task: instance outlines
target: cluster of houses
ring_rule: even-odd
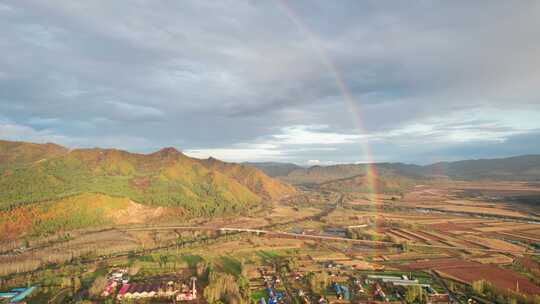
[[[384,291],[382,286],[391,287],[394,289],[399,288],[405,288],[409,286],[418,286],[426,291],[430,301],[430,303],[449,303],[449,295],[445,293],[443,294],[438,293],[428,284],[424,284],[420,283],[417,279],[413,279],[409,278],[405,275],[400,276],[374,275],[368,275],[365,281],[366,284],[374,284],[374,297],[384,301],[388,302],[388,297]],[[398,289],[396,293],[397,298],[402,298],[403,296],[402,292]]]
[[[164,282],[157,281],[153,282],[137,283],[127,283],[123,284],[118,292],[117,297],[118,300],[129,299],[169,298],[174,298],[178,301],[189,301],[197,299],[196,278],[191,278],[189,283],[184,283],[178,284],[172,281]]]
[[[107,297],[115,292],[118,286],[129,283],[129,278],[127,269],[117,269],[109,274],[107,284],[104,290],[101,295],[103,297]]]
[[[192,276],[187,282],[178,282],[173,278],[164,279],[147,282],[130,282],[127,269],[115,269],[107,276],[108,282],[100,296],[105,297],[114,296],[117,300],[132,299],[150,299],[154,298],[165,299],[175,299],[178,301],[189,301],[197,299],[196,278]]]

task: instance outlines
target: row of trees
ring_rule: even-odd
[[[499,303],[522,304],[540,304],[540,296],[529,297],[523,294],[512,291],[508,289],[504,290],[496,287],[490,282],[483,280],[479,280],[472,283],[472,288],[474,292],[488,298],[489,299]]]
[[[250,295],[250,291],[248,281],[246,278],[243,263],[240,262],[241,271],[236,274],[228,273],[218,270],[212,263],[202,260],[195,267],[197,275],[200,281],[207,283],[204,293],[204,296],[208,303],[215,304],[222,303],[241,304],[245,304],[249,303]]]

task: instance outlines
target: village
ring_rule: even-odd
[[[417,297],[430,303],[451,303],[449,295],[443,292],[444,288],[431,280],[430,276],[392,272],[387,274],[383,271],[362,271],[362,266],[358,267],[345,260],[337,261],[315,260],[308,256],[296,256],[294,262],[284,257],[274,256],[269,252],[258,252],[262,258],[262,265],[247,265],[243,271],[249,281],[250,298],[253,303],[267,304],[288,303],[401,303],[405,300],[412,301]],[[184,268],[176,273],[131,282],[127,268],[112,268],[107,275],[107,282],[97,299],[104,302],[133,303],[190,303],[205,303],[204,290],[206,283],[200,284],[197,275]],[[16,288],[7,293],[0,293],[1,303],[28,303],[23,300],[31,294],[35,287],[29,288]]]

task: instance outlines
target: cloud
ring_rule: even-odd
[[[305,163],[309,166],[324,166],[333,165],[336,163],[333,161],[321,161],[317,159],[313,159],[309,160]]]
[[[287,144],[290,145],[308,145],[310,144],[327,145],[339,144],[355,142],[362,137],[361,135],[349,134],[342,134],[330,131],[328,126],[324,125],[315,125],[309,126],[300,125],[296,126],[284,127],[281,134],[272,135],[273,139],[283,145]]]
[[[170,2],[78,1],[26,1],[0,5],[0,24],[5,34],[0,46],[0,113],[9,120],[10,127],[3,126],[5,137],[39,141],[49,138],[68,145],[93,146],[114,145],[119,148],[143,152],[170,145],[201,155],[214,154],[230,159],[290,160],[305,163],[309,160],[352,162],[374,159],[423,161],[426,154],[452,150],[463,146],[502,143],[516,137],[534,133],[539,127],[540,42],[537,38],[540,25],[540,3],[535,1],[515,3],[506,1],[474,2],[419,2],[399,4],[379,1],[357,2],[299,1],[291,2],[226,0],[212,3],[197,1]],[[539,153],[521,142],[515,153]],[[372,155],[365,155],[366,142],[370,144]],[[350,94],[350,103],[343,95]]]
[[[128,119],[133,119],[137,120],[142,119],[148,120],[149,119],[158,119],[164,116],[164,113],[160,110],[153,107],[147,106],[137,105],[124,102],[112,101],[107,101],[106,104],[112,112],[108,114],[118,118],[130,120]]]

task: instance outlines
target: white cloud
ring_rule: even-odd
[[[329,126],[325,125],[297,125],[293,126],[282,128],[282,133],[280,134],[273,135],[273,139],[277,142],[281,144],[304,145],[329,145],[336,144],[353,143],[364,137],[363,135],[337,133],[330,130]]]
[[[316,159],[311,159],[313,160],[309,160],[305,163],[309,166],[324,166],[333,165],[337,163],[333,161],[323,161]]]
[[[0,138],[7,140],[19,141],[23,140],[25,141],[40,142],[51,142],[60,143],[66,141],[67,137],[63,135],[55,133],[55,132],[49,129],[37,130],[31,127],[5,121],[4,122],[0,121]]]
[[[259,138],[251,142],[239,143],[227,148],[191,149],[184,151],[191,156],[201,158],[213,157],[229,161],[249,161],[278,160],[286,160],[286,157],[292,153],[313,152],[317,151],[322,152],[335,151],[337,147],[329,147],[329,145],[334,145],[354,143],[356,139],[362,137],[358,135],[343,134],[332,132],[326,132],[330,127],[323,125],[299,125],[281,129],[279,133],[263,138]],[[325,164],[330,164],[330,162],[325,162]]]

